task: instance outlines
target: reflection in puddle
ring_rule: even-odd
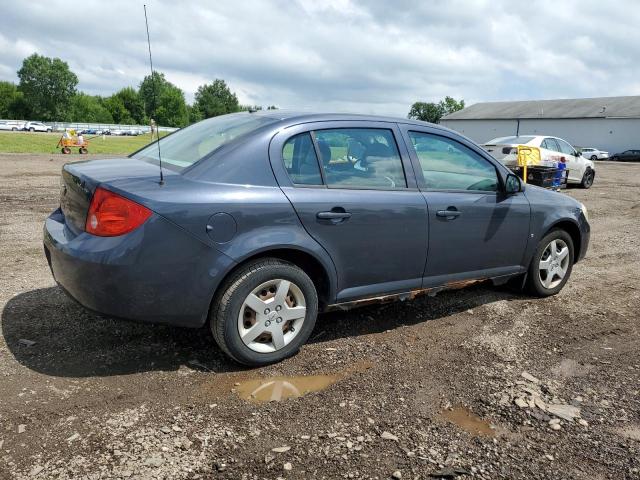
[[[442,417],[466,431],[476,436],[494,436],[496,432],[487,421],[483,420],[468,409],[464,407],[455,407],[450,410],[445,410],[440,413]]]
[[[240,382],[240,385],[236,386],[236,390],[241,398],[254,402],[282,401],[291,398],[301,397],[308,393],[322,390],[327,388],[340,379],[339,375],[316,375],[312,376],[270,377],[259,379],[253,379]]]

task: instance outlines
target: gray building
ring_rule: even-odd
[[[478,103],[443,117],[441,124],[459,132],[480,144],[497,137],[515,135],[546,135],[560,137],[579,147],[593,147],[614,153],[630,149],[640,149],[640,96],[526,101],[490,102]]]

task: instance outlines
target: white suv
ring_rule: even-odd
[[[40,122],[27,122],[24,127],[24,131],[25,130],[32,132],[38,131],[39,132],[48,132],[46,133],[52,132],[52,127],[44,124]]]

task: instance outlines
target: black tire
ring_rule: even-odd
[[[529,293],[535,296],[541,297],[545,297],[557,294],[564,286],[568,280],[571,274],[574,260],[574,246],[571,236],[564,230],[558,229],[554,229],[542,238],[537,247],[530,264],[527,275],[526,288]],[[569,252],[569,257],[567,271],[560,283],[551,288],[546,288],[542,283],[539,271],[540,262],[545,251],[551,242],[556,239],[560,239],[568,246]]]
[[[238,270],[224,283],[213,302],[210,314],[210,327],[215,341],[224,352],[239,363],[250,366],[260,366],[277,362],[296,354],[309,337],[314,328],[318,309],[318,299],[316,290],[312,281],[305,272],[294,264],[273,258],[266,258],[251,262]],[[261,284],[276,279],[284,279],[296,284],[304,296],[306,307],[306,315],[298,333],[286,346],[274,352],[266,353],[260,353],[253,350],[243,343],[238,328],[238,317],[243,304],[248,295]]]
[[[599,160],[597,159],[599,158],[595,155],[593,155],[589,158],[593,161]]]
[[[68,147],[63,147],[61,150],[62,154],[69,154],[71,153],[71,149]]]
[[[32,127],[30,128],[29,129],[30,132],[34,132],[36,130]]]
[[[589,189],[593,184],[595,177],[595,171],[590,168],[587,168],[583,176],[580,186],[585,189]]]
[[[87,154],[88,152],[88,150],[84,147],[80,147],[79,149],[79,153],[82,154]]]
[[[10,130],[15,131],[17,131],[17,129],[18,128],[14,127]]]
[[[614,161],[618,161],[619,159],[618,157],[614,156],[609,160]]]

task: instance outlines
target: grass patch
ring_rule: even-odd
[[[56,146],[62,134],[58,133],[5,132],[0,132],[0,153],[20,153],[61,154],[60,148]],[[85,140],[89,141],[88,152],[94,154],[104,154],[127,155],[143,147],[151,142],[151,137],[149,133],[137,136],[112,136],[98,137],[85,136]],[[72,148],[72,155],[78,155],[78,148]],[[164,132],[161,132],[160,136],[164,136]]]

